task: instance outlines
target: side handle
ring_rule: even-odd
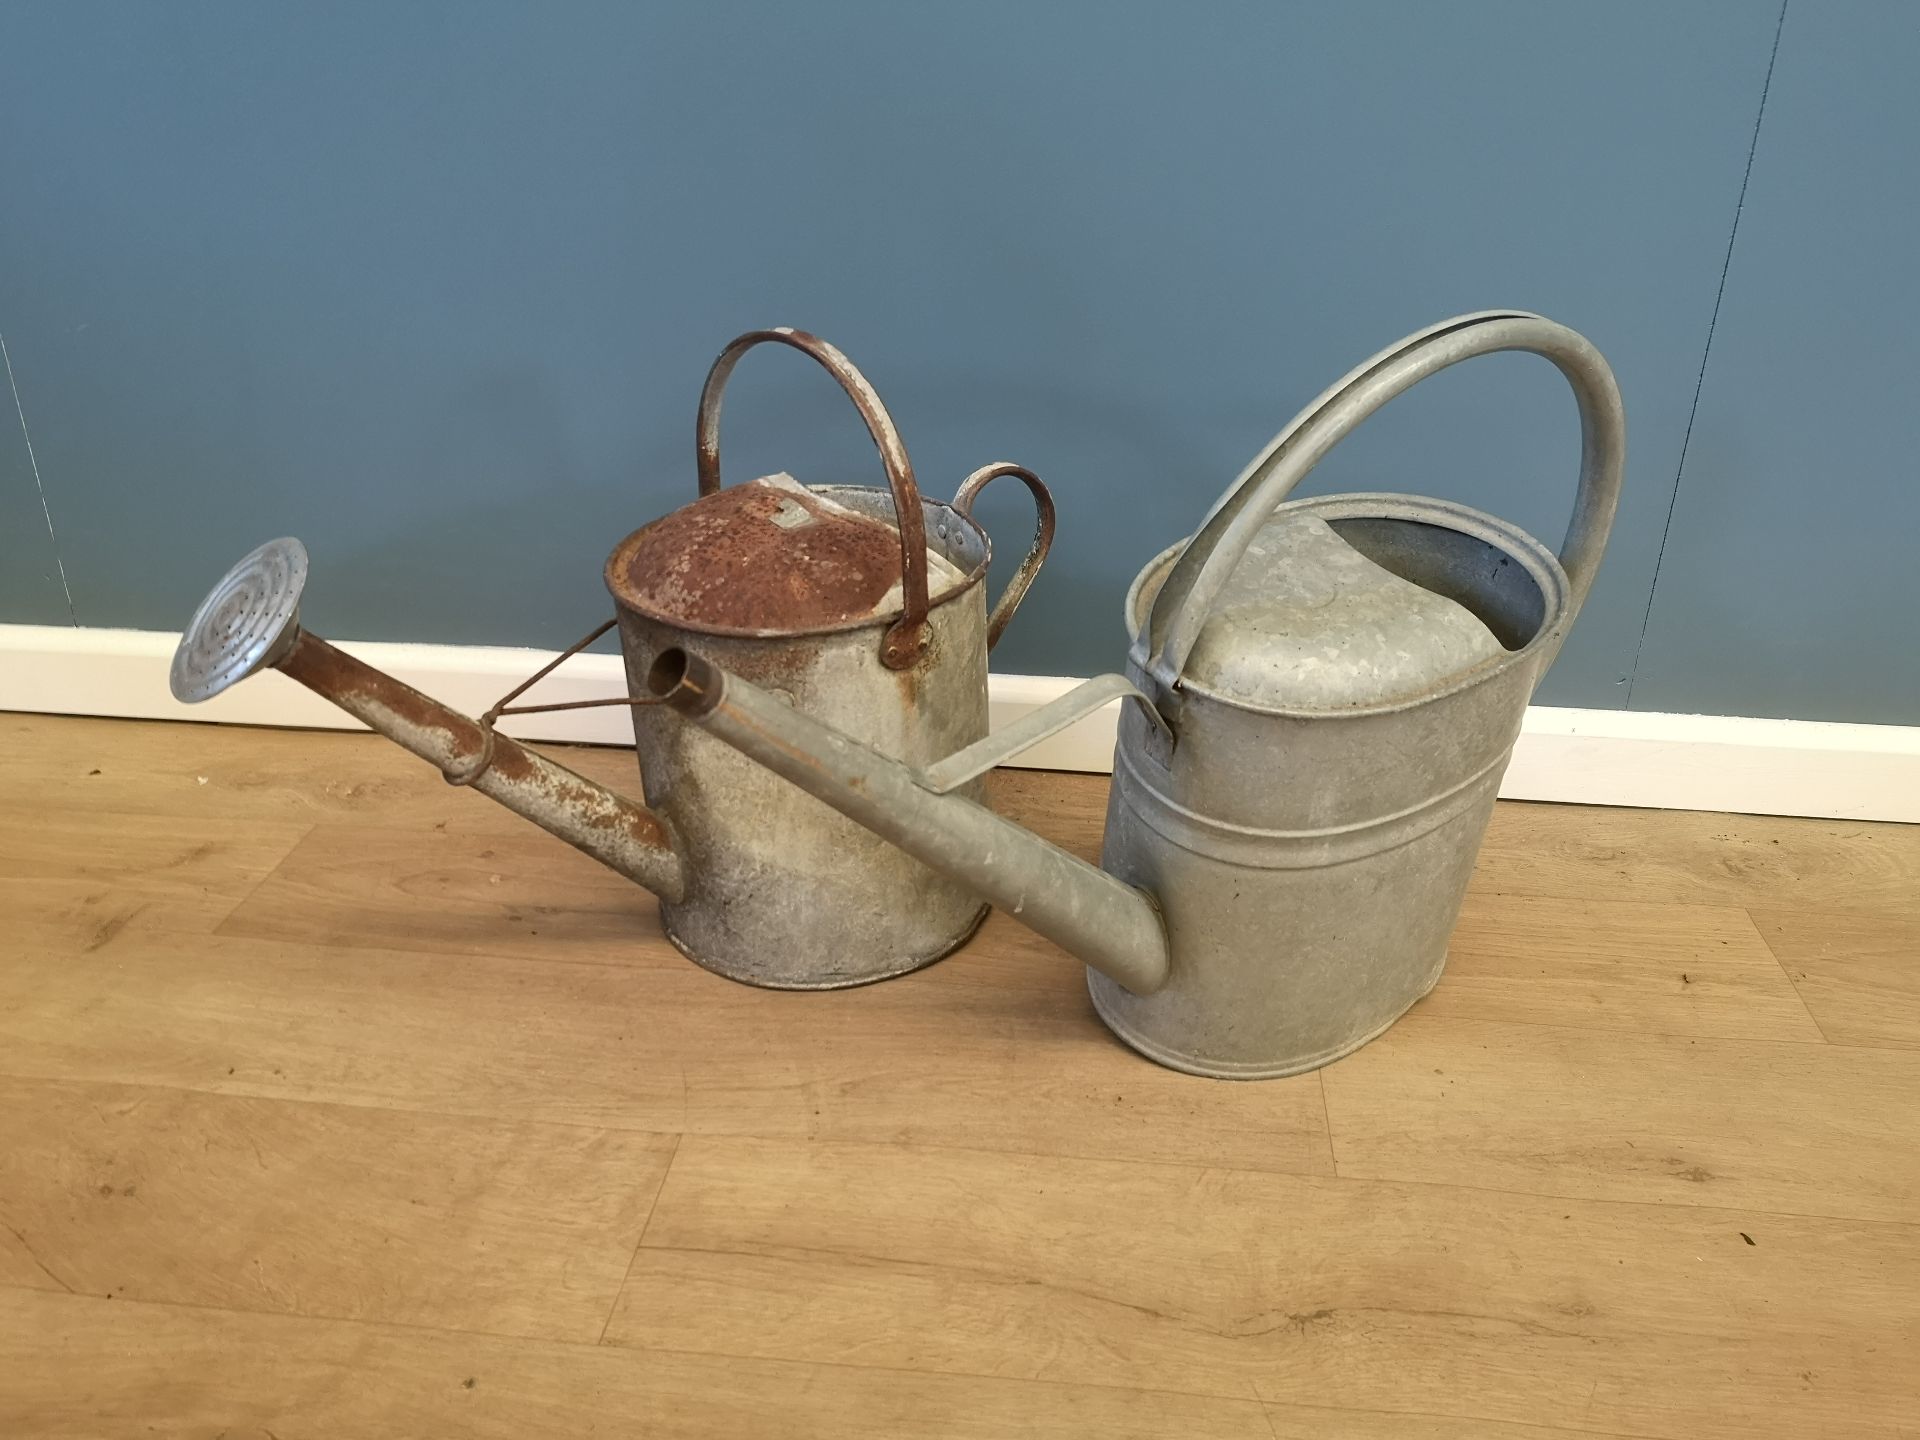
[[[1047,487],[1030,469],[1008,462],[996,462],[974,472],[960,485],[952,503],[952,508],[971,520],[973,502],[990,481],[1005,475],[1017,476],[1025,484],[1036,505],[1036,526],[1031,547],[992,610],[988,623],[987,647],[990,652],[1008,626],[1035,579],[1050,550],[1055,531],[1056,516],[1054,503]]]
[[[988,736],[914,773],[917,785],[935,794],[947,794],[1100,709],[1117,698],[1131,698],[1141,703],[1141,708],[1158,730],[1166,732],[1165,722],[1140,690],[1121,674],[1109,674],[1091,679]]]

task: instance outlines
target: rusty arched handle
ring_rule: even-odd
[[[784,327],[748,332],[733,340],[713,363],[702,390],[697,421],[698,490],[701,497],[720,490],[719,427],[724,386],[744,352],[764,342],[782,343],[809,355],[830,372],[856,406],[875,443],[885,467],[894,504],[902,555],[903,613],[888,629],[882,646],[881,659],[888,669],[901,670],[911,667],[925,651],[929,594],[924,513],[903,439],[870,382],[838,348],[808,332]]]
[[[1010,462],[997,462],[976,470],[958,487],[951,508],[971,520],[973,501],[991,480],[1010,474],[1021,479],[1032,496],[1036,509],[1036,526],[1031,547],[991,612],[987,635],[987,649],[991,650],[1006,629],[1037,575],[1049,551],[1054,536],[1056,520],[1055,507],[1048,488],[1031,470]]]

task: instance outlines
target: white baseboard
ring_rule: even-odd
[[[1501,792],[1505,798],[1625,806],[1920,822],[1920,728],[1542,707],[1530,708]],[[277,673],[258,677],[201,706],[182,706],[167,693],[167,668],[177,636],[171,633],[0,624],[0,710],[324,728],[359,728],[356,721]],[[341,647],[468,714],[478,713],[550,658],[552,653],[514,648],[366,642]],[[1107,772],[1110,768],[1117,703],[1027,751],[1016,763],[1031,768]],[[515,717],[501,727],[525,739],[630,745],[627,712],[611,708]],[[541,686],[540,699],[560,701],[618,694],[625,677],[617,656],[588,653],[570,662]],[[1072,678],[996,674],[990,678],[991,722],[996,729],[1077,684]]]

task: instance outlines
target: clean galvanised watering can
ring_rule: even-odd
[[[1301,413],[1252,463],[1192,538],[1158,555],[1136,578],[1125,603],[1132,641],[1126,675],[1097,678],[1001,732],[930,766],[907,767],[775,700],[699,653],[663,652],[647,683],[688,719],[982,895],[1086,962],[1096,1011],[1125,1042],[1166,1066],[1220,1078],[1275,1078],[1324,1065],[1376,1036],[1435,984],[1528,698],[1560,646],[1591,584],[1613,522],[1624,458],[1624,420],[1618,388],[1601,354],[1578,333],[1531,313],[1493,312],[1457,318],[1413,335],[1358,367]],[[1392,493],[1286,500],[1315,463],[1372,412],[1425,377],[1474,355],[1527,350],[1553,361],[1573,387],[1582,423],[1582,463],[1572,519],[1559,557],[1516,526],[1456,503]],[[1101,867],[1097,869],[998,817],[959,791],[980,773],[1118,696],[1123,698]]]
[[[920,499],[903,440],[870,384],[839,350],[807,333],[783,329],[743,334],[712,365],[697,415],[699,499],[626,537],[604,567],[617,616],[566,655],[618,624],[630,695],[557,707],[508,703],[555,667],[550,664],[477,721],[457,713],[300,628],[297,615],[308,559],[298,540],[271,541],[242,560],[201,604],[175,652],[170,686],[181,701],[203,701],[258,670],[275,667],[442,770],[452,783],[470,785],[659,895],[665,934],[696,963],[734,979],[777,988],[816,989],[860,984],[916,968],[951,952],[974,932],[988,908],[970,886],[938,873],[654,703],[643,683],[660,652],[694,641],[788,706],[907,766],[924,765],[987,735],[987,657],[1043,563],[1055,522],[1046,487],[1024,467],[999,462],[969,475],[951,505]],[[724,385],[742,354],[765,341],[796,348],[825,366],[852,399],[880,451],[889,487],[799,486],[784,476],[721,489],[718,428]],[[498,715],[599,703],[631,705],[648,808],[604,789],[493,729]],[[970,512],[980,489],[1002,474],[1021,478],[1039,510],[1034,546],[989,616],[983,593],[991,543]]]

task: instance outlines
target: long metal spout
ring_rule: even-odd
[[[649,688],[684,717],[942,873],[971,886],[993,904],[1136,994],[1151,994],[1167,983],[1168,951],[1160,914],[1148,896],[960,795],[938,792],[939,778],[920,774],[823,725],[699,656],[675,649],[660,654],[649,676]]]
[[[671,903],[683,899],[683,864],[668,825],[660,816],[495,731],[491,761],[470,786]],[[379,733],[448,774],[462,774],[482,757],[486,737],[476,722],[303,630],[277,669],[353,715]]]
[[[169,679],[176,698],[190,702],[205,700],[263,668],[275,667],[451,777],[475,773],[470,786],[672,903],[684,898],[684,868],[673,833],[662,817],[495,732],[487,764],[487,733],[476,722],[340,650],[298,625],[297,610],[307,571],[306,553],[296,540],[279,540],[260,547],[235,566],[204,602],[183,635]]]

